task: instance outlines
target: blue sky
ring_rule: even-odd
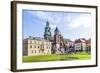
[[[23,10],[23,38],[26,38],[30,36],[37,37],[43,37],[44,33],[44,29],[46,24],[47,19],[49,21],[52,32],[52,36],[54,35],[54,31],[57,26],[64,38],[65,38],[69,39],[74,40],[78,38],[88,38],[86,39],[90,38],[91,34],[91,15],[90,13],[86,13],[72,12],[64,12],[56,11],[58,12],[50,11],[39,11],[27,10]]]

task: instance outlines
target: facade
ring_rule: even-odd
[[[86,40],[82,38],[83,39],[79,39],[75,40],[74,46],[75,48],[76,53],[77,52],[84,51],[85,53],[86,49]]]
[[[74,46],[74,42],[69,39],[64,39],[65,47],[66,47],[65,52],[67,53],[71,53],[75,52]]]
[[[26,39],[24,39],[24,41],[23,45],[24,43],[23,48],[23,55],[26,56],[38,55],[42,55],[51,54],[51,49],[52,45],[50,44],[53,44],[49,41],[42,38],[32,37],[30,39],[30,37]]]
[[[54,34],[53,47],[53,53],[58,54],[64,54],[65,53],[64,42],[63,38],[58,28],[56,26],[55,32],[54,30]]]
[[[89,52],[91,51],[91,39],[88,39],[86,42],[86,51]]]

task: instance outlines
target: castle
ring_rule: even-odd
[[[66,40],[68,39],[64,40],[63,37],[60,32],[58,28],[56,27],[55,31],[54,29],[54,34],[52,37],[51,29],[48,21],[47,20],[45,29],[44,34],[44,38],[36,37],[30,37],[23,40],[23,55],[27,56],[34,55],[39,55],[54,54],[64,54],[66,51],[66,47],[67,49],[68,45],[73,45],[73,42],[71,40]],[[69,43],[67,42],[69,41]]]
[[[86,49],[86,44],[84,40],[84,42],[82,41],[81,43],[81,40],[77,42],[77,40],[74,42],[68,39],[63,38],[63,37],[60,32],[57,26],[54,31],[54,35],[52,35],[50,26],[48,21],[47,20],[44,33],[43,37],[45,38],[37,37],[31,37],[30,35],[30,37],[23,40],[23,55],[25,56],[40,55],[55,54],[64,54],[72,52],[79,51],[83,49],[85,49],[83,51],[87,50]]]

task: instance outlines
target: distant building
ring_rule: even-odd
[[[91,39],[87,39],[89,40],[86,40],[86,51],[89,52],[91,51]]]
[[[74,47],[76,52],[79,52],[82,51],[80,52],[84,51],[85,53],[86,49],[86,40],[82,38],[83,39],[76,39],[74,43]]]
[[[74,42],[69,39],[64,39],[65,44],[68,46],[74,46]]]
[[[52,43],[49,41],[42,38],[36,37],[30,37],[26,39],[24,39],[23,44],[23,55],[26,56],[39,55],[44,55],[51,54]]]
[[[74,42],[69,39],[64,39],[65,50],[67,50],[64,52],[69,53],[73,53],[75,51],[74,46]]]

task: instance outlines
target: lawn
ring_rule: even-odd
[[[23,57],[23,62],[42,62],[47,61],[45,62],[50,61],[57,61],[70,60],[87,60],[91,59],[91,55],[89,53],[81,52],[83,53],[71,54],[65,54],[59,55],[55,54],[49,55],[45,55],[31,56]]]

